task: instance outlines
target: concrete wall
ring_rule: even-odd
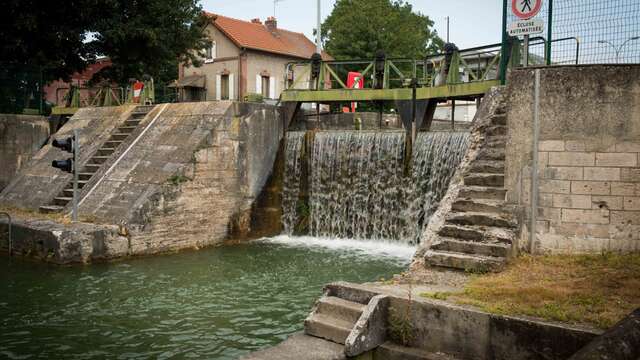
[[[68,182],[72,179],[71,175],[51,167],[51,161],[69,158],[70,154],[51,146],[51,139],[49,143],[36,152],[32,159],[13,179],[0,194],[0,206],[5,206],[36,210],[42,205],[48,204],[53,198],[59,194]],[[53,138],[65,138],[73,134],[73,129],[78,129],[80,136],[80,164],[84,165],[92,154],[108,139],[112,130],[127,118],[134,106],[122,106],[118,107],[86,108],[80,109],[67,124],[60,129]]]
[[[127,248],[121,249],[119,256],[157,253],[218,244],[228,238],[232,226],[240,227],[244,232],[250,231],[250,210],[271,172],[283,132],[279,110],[272,106],[223,101],[157,105],[142,121],[138,127],[82,189],[80,196],[80,216],[96,223],[120,226],[128,238]],[[0,195],[0,205],[10,204],[16,207],[34,209],[49,202],[68,181],[69,177],[50,167],[50,158],[61,155],[47,145],[39,158],[20,174],[14,185]],[[107,126],[99,132],[107,137],[119,122],[113,120],[114,114],[127,114],[128,108],[83,109],[60,130],[63,135],[75,127],[81,128],[81,143],[92,141],[99,148],[105,139],[97,137],[97,131],[87,128],[87,117],[104,115]]]
[[[538,197],[535,252],[564,252],[639,251],[640,244],[640,66],[580,66],[580,67],[541,68],[540,109],[540,135],[538,143]],[[512,71],[508,81],[509,104],[508,121],[509,128],[506,164],[506,184],[508,201],[521,209],[525,225],[521,243],[527,249],[530,244],[529,239],[531,170],[533,147],[534,69]]]
[[[0,170],[0,192],[8,185],[11,179],[31,158],[46,142],[49,136],[49,125],[47,119],[41,116],[36,116],[5,114],[0,114]]]

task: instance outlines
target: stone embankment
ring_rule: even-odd
[[[119,256],[142,255],[221,244],[233,228],[246,234],[251,232],[250,212],[273,168],[285,125],[279,110],[271,105],[224,102],[164,104],[142,109],[132,106],[81,109],[55,136],[61,138],[71,135],[74,129],[79,129],[81,149],[79,165],[82,169],[79,208],[81,219],[95,224],[116,225],[127,238],[126,246],[118,250]],[[51,160],[68,158],[67,154],[49,144],[43,147],[0,195],[0,207],[21,209],[23,213],[41,210],[69,213],[71,209],[69,190],[72,176],[51,167]],[[58,262],[76,262],[78,257],[68,258],[58,254],[51,257]],[[91,252],[81,261],[89,261],[99,252]],[[44,252],[57,251],[53,245]]]
[[[49,136],[49,125],[47,119],[41,116],[20,115],[6,114],[0,114],[0,191],[6,187],[17,172],[26,165],[33,155],[46,143]]]

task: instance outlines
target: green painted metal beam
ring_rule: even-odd
[[[57,106],[52,108],[51,114],[54,115],[72,115],[76,113],[74,112],[77,112],[79,108],[77,107],[69,107]]]
[[[412,89],[408,88],[400,88],[398,89],[334,89],[317,91],[309,90],[287,90],[282,93],[281,97],[281,101],[286,102],[339,102],[362,101],[393,100],[412,100]],[[417,99],[453,98],[477,95],[482,95],[492,87],[501,85],[499,80],[484,81],[458,84],[435,87],[425,87],[417,89]]]

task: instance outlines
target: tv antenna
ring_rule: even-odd
[[[277,3],[285,1],[286,0],[273,0],[273,16],[275,19],[276,15],[276,7]]]

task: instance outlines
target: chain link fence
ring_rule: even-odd
[[[640,63],[640,0],[537,0],[543,1],[541,11],[535,18],[544,20],[545,26],[545,32],[538,37],[532,37],[529,50],[530,56],[530,64],[534,65],[545,62],[551,65],[590,64],[619,64]],[[522,6],[524,1],[535,2],[534,0],[506,0],[507,12],[507,25],[517,20],[511,11],[512,1]],[[550,49],[550,61],[547,61],[547,41],[550,37],[552,39]]]

